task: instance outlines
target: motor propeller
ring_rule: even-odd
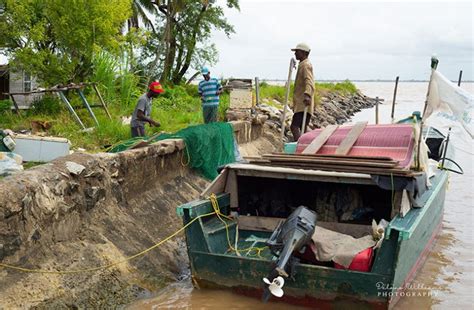
[[[283,277],[279,276],[275,278],[274,278],[272,282],[270,282],[267,278],[263,278],[263,282],[268,285],[267,287],[269,291],[272,295],[278,297],[282,297],[284,294],[284,290],[283,292],[282,288],[284,285],[285,281]]]

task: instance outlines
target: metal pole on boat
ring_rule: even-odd
[[[431,59],[431,73],[427,91],[422,117],[421,116],[420,130],[418,140],[416,159],[417,159],[416,165],[416,169],[419,170],[420,168],[420,149],[422,137],[424,118],[428,103],[428,101],[433,74],[436,71],[439,60],[435,57],[437,56],[432,56]]]
[[[461,84],[462,75],[463,71],[461,69],[460,71],[458,81],[458,86],[462,85]]]
[[[444,166],[447,150],[449,142],[450,135],[451,131],[451,127],[449,127],[449,128],[445,144],[443,152],[443,155],[441,164],[441,168],[444,168]]]
[[[306,131],[306,123],[308,110],[308,106],[305,106],[303,114],[303,121],[301,127],[301,134],[304,134]]]
[[[375,111],[375,124],[378,124],[379,122],[379,97],[377,96],[375,100],[376,100]]]
[[[394,121],[394,116],[395,106],[397,91],[399,79],[399,76],[397,76],[395,82],[395,86],[394,90],[392,106],[391,116],[392,124]]]
[[[281,120],[281,139],[282,143],[284,141],[285,133],[285,127],[286,113],[288,106],[288,100],[289,96],[290,88],[292,73],[293,69],[296,68],[296,60],[293,58],[291,58],[289,67],[288,76],[286,84],[286,91],[285,98],[284,107]]]

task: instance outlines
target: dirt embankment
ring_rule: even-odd
[[[179,144],[155,145],[117,154],[74,154],[0,180],[0,262],[32,269],[55,271],[71,271],[106,265],[123,260],[151,246],[182,227],[182,223],[175,211],[176,206],[197,198],[208,182],[182,164],[183,152]],[[157,290],[170,281],[174,281],[187,271],[188,266],[183,237],[173,239],[147,254],[110,268],[92,272],[83,272],[72,274],[58,274],[23,272],[0,267],[0,308],[107,308],[127,303],[150,290]],[[274,134],[265,126],[255,126],[246,123],[234,125],[242,154],[247,155],[272,151],[278,144]],[[71,166],[71,162],[81,165],[75,173]]]
[[[73,271],[102,266],[121,261],[150,247],[182,227],[181,219],[176,215],[175,208],[179,205],[197,198],[208,182],[183,164],[183,144],[176,141],[168,141],[160,144],[116,154],[74,154],[0,180],[0,263],[34,269],[53,271]],[[0,267],[0,308],[110,308],[130,302],[148,291],[154,291],[177,279],[189,270],[184,240],[180,235],[147,254],[112,267],[91,272],[86,271],[70,274],[24,272]],[[242,156],[255,155],[283,149],[279,137],[279,110],[268,107],[259,117],[244,116],[250,122],[233,122]],[[330,123],[340,123],[358,110],[372,106],[374,102],[360,96],[349,98],[333,98],[321,106],[319,111],[315,111],[316,127]]]

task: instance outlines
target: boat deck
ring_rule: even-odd
[[[272,260],[275,258],[266,244],[266,242],[270,236],[270,234],[264,232],[248,231],[243,231],[239,230],[240,235],[237,243],[236,252],[232,249],[228,249],[226,253],[233,256],[247,257],[252,258],[256,258],[268,260]]]

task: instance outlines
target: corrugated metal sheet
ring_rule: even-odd
[[[415,141],[413,126],[409,124],[388,124],[386,125],[368,125],[359,136],[351,149],[347,155],[352,156],[381,157],[388,157],[399,162],[399,167],[409,167],[412,161]],[[321,155],[334,155],[337,148],[347,135],[353,126],[341,126],[333,133],[322,147],[318,150],[316,154]],[[300,153],[321,133],[323,129],[316,129],[301,136],[298,142],[296,152]]]

